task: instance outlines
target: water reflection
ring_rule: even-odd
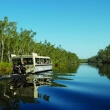
[[[69,78],[63,78],[65,77],[62,78],[58,76],[71,76],[75,75],[75,72],[76,74],[79,67],[79,64],[71,64],[73,65],[69,65],[66,67],[67,66],[61,67],[57,68],[59,67],[53,69],[56,71],[54,71],[53,78],[55,79],[59,79],[62,80],[60,79],[65,80],[69,80]]]
[[[37,110],[45,110],[43,109],[50,110],[68,110],[66,109],[73,110],[71,109],[80,110],[110,110],[110,103],[109,105],[110,99],[110,81],[106,79],[108,78],[102,77],[100,77],[97,70],[94,69],[94,67],[98,69],[98,70],[104,70],[102,71],[98,72],[102,75],[103,71],[106,73],[107,71],[107,67],[109,70],[109,65],[108,67],[100,65],[100,69],[98,65],[92,65],[88,66],[88,64],[82,64],[84,65],[80,65],[80,67],[76,74],[72,73],[68,73],[68,72],[63,74],[58,71],[54,73],[43,73],[35,75],[26,75],[14,76],[12,79],[0,80],[0,96],[1,94],[0,101],[0,109],[3,110],[25,110],[23,109],[30,110],[28,109]],[[101,68],[105,68],[105,70],[103,69]]]
[[[104,65],[100,65],[98,66],[99,70],[99,74],[102,76],[105,76],[110,79],[110,64],[102,64]]]
[[[1,105],[0,109],[3,110],[7,109],[8,107],[8,110],[13,110],[11,109],[18,110],[20,106],[20,102],[27,103],[41,103],[37,100],[35,99],[40,98],[41,98],[46,101],[49,101],[50,96],[49,96],[45,94],[41,94],[38,92],[38,88],[41,86],[51,85],[51,83],[53,72],[51,71],[49,72],[36,74],[24,75],[17,75],[12,77],[14,78],[10,79],[5,79],[0,81],[0,107]]]
[[[62,74],[67,74],[76,73],[78,68],[79,68],[79,64],[70,64],[72,65],[58,67],[55,67],[54,70]]]
[[[98,72],[100,76],[106,76],[109,80],[110,78],[110,64],[99,64],[93,63],[95,64],[88,64],[91,66],[98,69]]]

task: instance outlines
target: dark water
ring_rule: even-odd
[[[62,74],[58,73],[53,73],[53,78],[51,82],[51,76],[50,74],[48,81],[46,78],[48,76],[45,76],[45,81],[43,79],[40,83],[40,85],[36,80],[35,82],[35,77],[41,77],[39,76],[29,76],[21,78],[22,79],[18,81],[15,77],[14,80],[10,79],[3,80],[0,80],[0,109],[3,110],[45,110],[43,109],[50,110],[110,110],[110,66],[106,65],[95,65],[81,64],[77,70],[78,71],[72,73],[72,71],[67,72]]]

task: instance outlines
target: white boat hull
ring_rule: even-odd
[[[35,65],[34,72],[34,73],[39,72],[52,70],[52,64],[48,64],[50,65]]]

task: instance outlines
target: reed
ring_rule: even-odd
[[[12,73],[12,64],[7,62],[0,62],[0,74],[8,74]]]

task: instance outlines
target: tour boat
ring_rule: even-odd
[[[13,65],[13,72],[16,73],[34,73],[46,71],[52,70],[52,65],[51,58],[50,57],[42,56],[38,56],[37,53],[32,53],[32,55],[17,55],[11,54],[12,61]]]

